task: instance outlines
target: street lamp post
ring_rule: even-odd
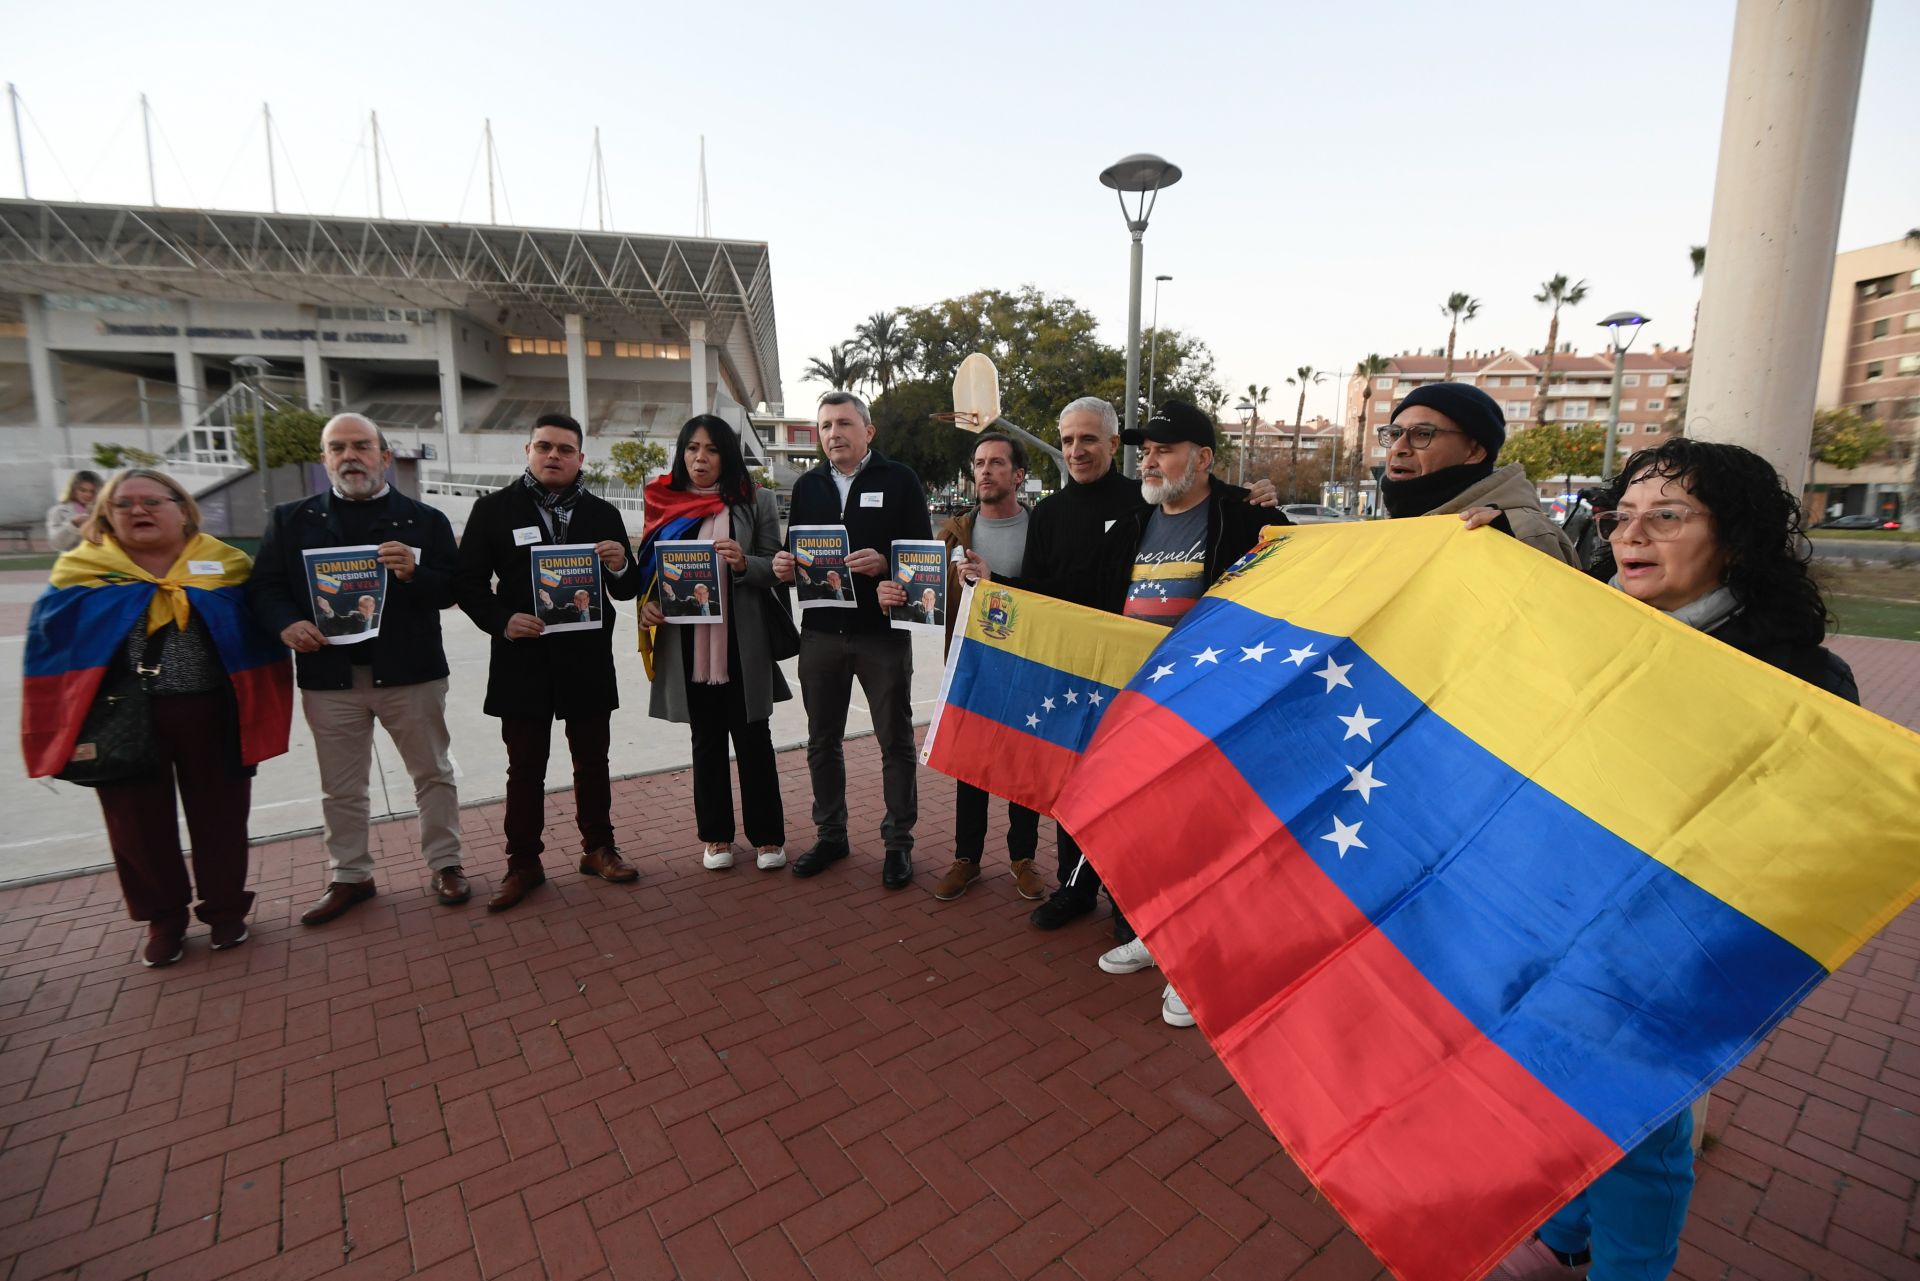
[[[250,355],[237,358],[230,362],[231,367],[237,371],[243,383],[251,389],[254,406],[254,429],[256,448],[256,472],[260,479],[263,508],[270,524],[274,506],[270,471],[264,431],[264,403],[259,382],[260,377],[272,365],[265,358]]]
[[[1243,430],[1237,472],[1237,483],[1244,487],[1246,479],[1247,456],[1250,451],[1252,427],[1257,418],[1257,409],[1250,401],[1243,399],[1235,408],[1240,417]]]
[[[1157,321],[1159,288],[1160,284],[1172,280],[1171,275],[1156,275],[1152,318],[1147,389],[1147,407],[1150,415],[1157,406],[1157,379],[1156,374],[1158,327]]]
[[[1618,431],[1625,356],[1641,328],[1649,319],[1633,309],[1612,314],[1598,323],[1609,330],[1608,336],[1614,357],[1611,403],[1601,473],[1602,481],[1613,479],[1615,467],[1616,441]]]
[[[1143,249],[1143,237],[1160,189],[1175,184],[1183,174],[1179,168],[1157,155],[1139,153],[1122,158],[1101,172],[1099,178],[1103,185],[1116,191],[1131,237],[1127,375],[1124,409],[1124,428],[1130,432],[1137,425],[1140,382],[1139,355]],[[1126,449],[1123,470],[1131,477],[1137,470],[1137,449],[1130,444]],[[1130,193],[1137,195],[1136,206],[1130,211],[1124,198]]]

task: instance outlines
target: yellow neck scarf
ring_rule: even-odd
[[[59,557],[53,569],[50,583],[55,588],[120,586],[135,582],[152,584],[158,588],[148,608],[147,631],[149,635],[171,622],[184,631],[191,614],[186,587],[213,589],[245,583],[250,574],[251,559],[243,552],[205,533],[195,534],[164,576],[156,577],[138,565],[109,533],[99,545],[86,542]]]

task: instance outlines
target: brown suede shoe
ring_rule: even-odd
[[[300,919],[303,925],[313,926],[331,922],[358,904],[374,897],[377,891],[373,881],[360,882],[333,882],[319,900],[303,913]]]
[[[980,875],[980,865],[976,862],[957,858],[936,884],[933,892],[936,899],[944,901],[958,899]]]
[[[496,913],[507,910],[517,905],[535,888],[545,882],[544,872],[537,869],[529,871],[510,869],[501,880],[499,887],[486,906],[487,911]]]
[[[469,901],[471,894],[468,881],[459,864],[434,871],[430,879],[430,888],[441,905],[452,906],[463,904]]]
[[[622,859],[615,848],[610,845],[589,852],[583,856],[579,864],[579,869],[582,873],[616,883],[629,883],[639,879],[639,871]]]
[[[1045,880],[1037,868],[1033,858],[1011,860],[1010,868],[1015,881],[1017,890],[1021,897],[1031,900],[1040,900],[1045,898],[1048,892]]]

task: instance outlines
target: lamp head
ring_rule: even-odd
[[[1176,184],[1183,174],[1180,168],[1159,156],[1148,153],[1137,153],[1125,157],[1104,169],[1099,176],[1103,185],[1120,192],[1152,192]]]
[[[1609,330],[1609,341],[1614,351],[1623,353],[1631,346],[1641,326],[1649,323],[1649,319],[1636,310],[1625,310],[1610,315],[1598,323]]]

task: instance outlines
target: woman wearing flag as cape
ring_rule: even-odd
[[[1743,447],[1679,437],[1633,454],[1606,494],[1597,500],[1596,528],[1609,545],[1619,570],[1609,585],[1685,624],[1841,698],[1858,704],[1858,690],[1848,664],[1823,647],[1828,619],[1822,594],[1808,572],[1800,506],[1765,459]],[[1683,1108],[1593,1181],[1497,1267],[1493,1276],[1511,1281],[1570,1281],[1591,1274],[1607,1281],[1655,1281],[1670,1275],[1694,1182],[1691,1110]],[[1471,526],[1491,519],[1462,513]]]
[[[191,495],[164,472],[131,468],[107,482],[77,548],[60,556],[29,621],[22,709],[22,748],[31,777],[67,774],[97,788],[116,870],[131,917],[149,925],[141,960],[151,968],[181,959],[194,889],[215,951],[247,940],[246,916],[254,896],[246,890],[251,775],[257,763],[286,752],[293,698],[288,651],[254,622],[241,589],[252,567],[246,554],[200,531],[200,512]],[[179,842],[176,802],[186,815],[192,848],[191,878]]]
[[[645,486],[645,527],[639,554],[643,584],[640,643],[651,681],[650,716],[690,725],[696,826],[707,870],[732,867],[735,826],[728,766],[729,737],[737,758],[745,833],[762,871],[786,865],[784,814],[769,722],[773,703],[792,697],[771,651],[769,611],[785,609],[770,564],[782,545],[774,494],[751,483],[736,433],[722,418],[700,414],[684,424],[676,444],[671,471]],[[665,626],[657,549],[661,540],[712,540],[720,559],[731,571],[720,576],[721,622],[701,627]]]

